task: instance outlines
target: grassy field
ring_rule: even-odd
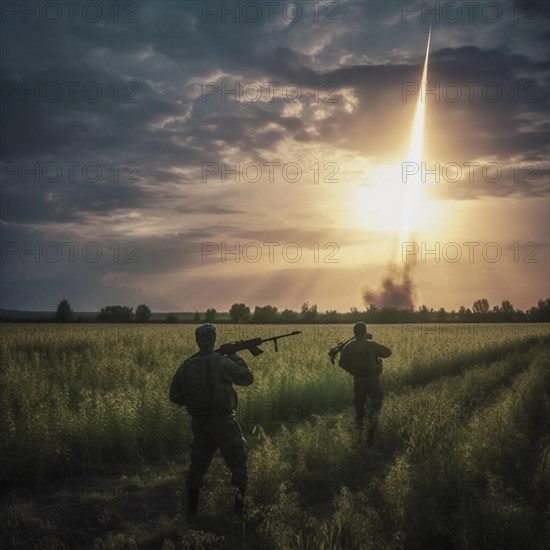
[[[192,325],[1,325],[0,435],[1,543],[3,548],[294,548],[298,549],[407,548],[550,548],[550,326],[533,324],[369,326],[375,339],[394,350],[382,375],[386,396],[380,419],[379,442],[375,451],[357,447],[351,406],[352,378],[329,362],[326,353],[338,340],[351,336],[351,326],[219,326],[219,342],[302,329],[302,335],[280,341],[279,354],[266,344],[266,353],[256,359],[243,352],[256,377],[253,387],[238,389],[240,401],[238,417],[249,444],[251,482],[247,516],[241,521],[231,513],[231,491],[227,472],[219,456],[213,461],[203,493],[202,514],[193,525],[187,525],[181,511],[181,486],[188,464],[190,424],[187,414],[167,400],[170,377],[184,358],[195,351]]]

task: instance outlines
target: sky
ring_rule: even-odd
[[[377,289],[391,264],[411,269],[414,305],[452,310],[486,297],[492,306],[506,299],[524,310],[550,295],[549,218],[550,4],[545,2],[213,2],[156,0],[137,2],[45,2],[2,2],[0,60],[1,308],[52,311],[63,297],[78,311],[94,311],[112,303],[135,307],[144,302],[154,311],[228,310],[233,302],[297,309],[306,301],[322,310],[365,309],[364,290]],[[418,98],[426,104],[421,164],[406,159]],[[404,199],[408,175],[416,170],[423,178],[422,199],[411,206]],[[427,87],[418,92],[430,24],[432,28]],[[409,207],[413,228],[406,241],[399,240],[403,213]]]

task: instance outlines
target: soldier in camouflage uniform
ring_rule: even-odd
[[[363,323],[356,323],[353,328],[355,339],[345,346],[341,353],[339,366],[354,376],[354,401],[356,413],[356,423],[359,430],[360,440],[366,417],[365,410],[367,404],[368,416],[367,446],[371,448],[374,444],[379,412],[381,408],[384,396],[380,381],[380,375],[382,371],[382,363],[380,358],[388,358],[392,354],[389,348],[367,339],[367,326]]]
[[[236,354],[224,356],[214,352],[216,337],[216,327],[211,324],[203,324],[196,329],[195,336],[199,351],[184,361],[175,374],[170,387],[170,400],[181,406],[185,405],[192,418],[193,440],[191,446],[191,463],[186,482],[188,514],[197,514],[199,491],[205,474],[218,447],[232,475],[232,484],[236,487],[235,496],[235,510],[241,513],[248,480],[246,443],[239,425],[235,418],[235,411],[237,407],[237,395],[232,384],[247,386],[253,383],[253,375],[243,359]]]

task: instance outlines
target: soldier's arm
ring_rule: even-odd
[[[182,384],[182,380],[181,371],[184,365],[181,365],[176,372],[172,380],[169,393],[169,399],[174,403],[181,406],[184,405],[184,394]]]
[[[350,363],[349,350],[347,346],[342,350],[342,351],[340,355],[339,361],[338,363],[341,368],[349,372]]]
[[[389,357],[392,353],[390,349],[382,345],[377,343],[373,343],[375,347],[375,352],[378,357],[385,358]]]
[[[243,386],[247,386],[253,383],[254,377],[252,372],[242,358],[236,354],[231,354],[223,357],[224,365],[224,374],[227,376],[228,380],[237,385]]]

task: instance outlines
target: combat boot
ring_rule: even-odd
[[[198,511],[198,507],[199,491],[198,489],[187,489],[187,515],[192,516],[197,515]]]

